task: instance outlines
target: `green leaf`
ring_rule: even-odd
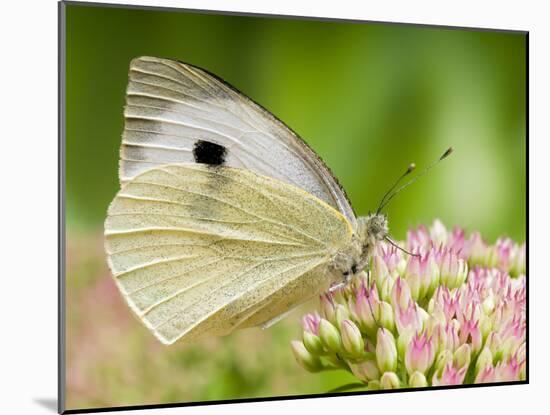
[[[328,391],[327,393],[333,393],[344,392],[353,390],[358,389],[364,390],[368,387],[364,383],[358,382],[354,382],[356,383],[352,383],[346,384]]]

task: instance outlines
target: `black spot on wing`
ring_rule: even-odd
[[[205,164],[216,166],[222,165],[225,161],[227,150],[224,146],[212,142],[201,140],[195,142],[193,149],[193,155],[196,163],[200,163]]]

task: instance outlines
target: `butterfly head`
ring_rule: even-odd
[[[388,223],[387,216],[382,213],[375,213],[368,216],[358,218],[358,233],[364,244],[370,240],[374,242],[382,241],[387,237],[389,229],[388,228]]]
[[[366,266],[372,253],[378,242],[387,238],[388,232],[388,223],[386,215],[381,213],[375,213],[364,217],[359,217],[357,227],[352,238],[351,244],[336,254],[332,264],[337,280],[347,282],[355,275],[362,272]]]
[[[382,213],[374,213],[364,217],[358,217],[358,224],[356,232],[361,248],[361,252],[359,262],[361,266],[361,269],[365,267],[377,244],[381,241],[387,239],[389,230],[387,216]]]

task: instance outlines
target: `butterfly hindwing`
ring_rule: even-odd
[[[208,335],[224,335],[236,328],[261,324],[292,306],[318,293],[327,283],[326,266],[334,253],[349,242],[352,231],[349,222],[338,212],[327,204],[295,186],[245,170],[228,167],[188,164],[160,166],[137,175],[120,190],[110,206],[105,224],[106,248],[109,265],[118,286],[131,307],[150,330],[164,343],[171,343],[180,338],[191,340]]]

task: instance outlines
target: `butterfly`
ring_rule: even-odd
[[[206,337],[227,335],[237,329],[258,326],[267,327],[298,305],[331,287],[344,285],[364,270],[377,243],[388,239],[388,222],[379,205],[377,212],[364,217],[357,217],[345,192],[324,162],[297,134],[265,109],[216,76],[203,69],[174,60],[151,57],[140,57],[131,61],[124,114],[125,122],[120,153],[119,177],[121,188],[109,206],[105,223],[105,246],[107,261],[117,286],[130,307],[145,325],[162,343],[171,344],[178,340],[193,341]],[[395,195],[388,191],[383,202]]]

